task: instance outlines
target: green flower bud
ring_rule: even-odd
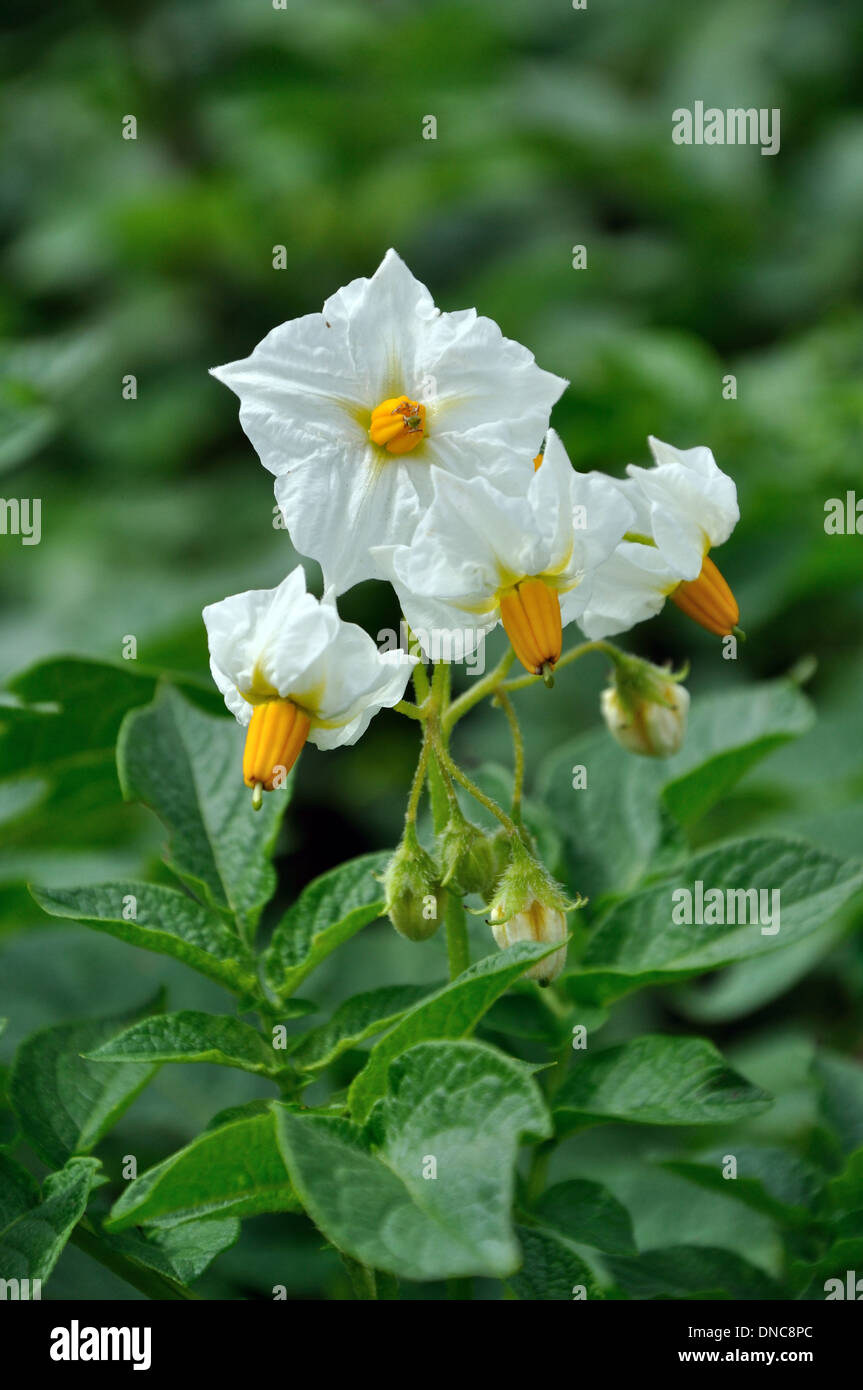
[[[491,896],[499,875],[497,851],[492,839],[458,812],[452,815],[438,841],[442,870],[442,884],[461,896],[472,893],[479,894],[486,902]]]
[[[512,841],[512,859],[501,880],[491,906],[490,923],[496,943],[502,949],[521,941],[534,941],[550,944],[561,942],[561,948],[537,963],[526,972],[528,978],[533,978],[546,986],[562,972],[566,959],[567,922],[566,913],[572,907],[582,905],[583,899],[570,903],[560,887],[544,867],[532,857],[520,842]]]
[[[387,914],[394,928],[403,936],[412,941],[422,941],[431,937],[437,929],[442,919],[446,894],[440,883],[440,873],[433,859],[420,844],[413,826],[408,825],[402,840],[386,869],[383,880]]]
[[[667,757],[679,751],[684,741],[687,716],[690,700],[688,691],[679,682],[685,677],[686,671],[676,674],[635,657],[624,657],[616,663],[611,683],[601,694],[601,710],[606,723],[615,740],[629,751],[646,756]]]

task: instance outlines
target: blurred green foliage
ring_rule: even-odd
[[[395,246],[447,310],[474,304],[572,384],[554,415],[576,467],[613,470],[645,459],[648,432],[684,447],[706,442],[739,485],[742,521],[720,557],[750,638],[735,665],[673,609],[629,637],[631,648],[659,660],[691,658],[693,695],[780,674],[811,652],[819,663],[808,689],[820,716],[814,728],[749,775],[708,817],[695,840],[769,825],[851,856],[863,839],[861,537],[824,535],[824,502],[863,485],[859,449],[863,396],[863,110],[860,105],[863,10],[852,0],[726,0],[686,9],[674,0],[569,8],[565,0],[295,0],[283,11],[262,0],[174,0],[124,4],[9,0],[0,45],[2,152],[0,187],[0,491],[43,500],[41,545],[0,537],[0,677],[62,652],[119,661],[125,635],[137,637],[141,704],[151,676],[169,668],[210,701],[201,606],[243,588],[275,585],[297,559],[285,533],[272,527],[272,484],[238,426],[235,398],[206,375],[209,366],[244,355],[274,323],[308,311]],[[70,884],[158,868],[160,837],[140,809],[121,804],[108,725],[77,685],[76,719],[54,728],[35,770],[0,783],[0,922],[15,1005],[5,1047],[46,1022],[133,1007],[166,982],[173,1007],[212,1007],[210,986],[161,961],[71,927],[47,926],[24,892],[24,880]],[[282,844],[280,902],[330,862],[394,842],[414,753],[415,730],[384,714],[357,748],[304,756]],[[786,1135],[799,1132],[814,1104],[803,1080],[815,1040],[860,1052],[863,959],[858,936],[828,937],[804,980],[713,1031],[750,1076],[783,1096]],[[279,1282],[311,1294],[344,1288],[337,1266],[300,1216],[248,1223],[242,1242],[205,1276],[215,1296],[255,1295]],[[195,1134],[216,1110],[248,1097],[248,1081],[217,1069],[206,1095],[185,1067],[164,1070],[109,1139],[109,1153],[138,1152],[142,1167]],[[379,924],[324,968],[315,994],[332,1002],[360,988],[443,975],[442,943],[412,948]],[[682,148],[671,143],[671,112],[694,103],[781,108],[782,151],[768,159],[755,148]],[[534,688],[521,697],[530,766],[595,720],[602,662],[563,672],[553,696]],[[770,1266],[770,1227],[740,1206],[737,1227],[715,1195],[686,1186],[684,1208],[692,1231]],[[680,1178],[638,1165],[642,1133],[619,1161],[618,1197],[642,1196],[641,1244],[662,1241],[663,1212],[680,1210]],[[615,1029],[674,1026],[698,1001],[681,989],[644,995],[615,1013]],[[456,750],[469,762],[507,759],[503,719],[489,709],[466,720]],[[119,1295],[121,1286],[70,1248],[51,1290]],[[387,589],[370,583],[346,596],[341,611],[374,632],[397,617]],[[581,1143],[582,1172],[609,1174],[607,1132]],[[120,137],[124,115],[137,116],[138,140]],[[571,269],[574,244],[587,246],[587,270]],[[437,141],[422,140],[424,115],[437,116]],[[137,376],[137,401],[122,399],[121,379]],[[287,270],[272,269],[272,248],[287,246]],[[722,399],[725,374],[737,376],[737,400]]]

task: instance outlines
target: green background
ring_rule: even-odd
[[[717,559],[738,597],[748,640],[735,664],[672,607],[625,642],[655,660],[692,661],[692,695],[781,674],[811,653],[819,663],[808,688],[820,717],[814,729],[751,773],[697,831],[702,840],[763,827],[798,832],[844,856],[861,851],[861,537],[824,534],[824,502],[859,487],[863,368],[860,247],[863,242],[862,10],[854,2],[597,3],[575,12],[565,0],[471,0],[470,4],[290,0],[282,12],[265,0],[56,5],[11,3],[0,47],[2,81],[0,492],[42,499],[42,544],[0,536],[0,677],[62,652],[120,661],[125,636],[137,637],[139,666],[207,678],[202,606],[245,588],[275,585],[297,560],[285,532],[272,528],[272,484],[238,425],[236,401],[206,370],[247,353],[273,324],[308,311],[395,246],[445,310],[475,305],[571,383],[553,418],[576,466],[621,472],[627,462],[647,463],[647,433],[685,447],[704,442],[738,484],[742,522]],[[161,834],[141,808],[122,805],[110,765],[81,783],[0,782],[0,889],[6,1056],[28,1030],[61,1019],[119,1010],[167,982],[172,1007],[221,1007],[219,993],[168,964],[73,927],[50,926],[24,894],[24,881],[67,885],[154,868]],[[355,749],[304,753],[280,861],[280,905],[310,876],[349,855],[395,842],[415,751],[415,730],[387,713]],[[759,1083],[785,1087],[804,1124],[800,1081],[814,1040],[860,1054],[863,954],[850,937],[780,998],[707,1033]],[[204,1280],[218,1296],[259,1296],[279,1282],[312,1296],[341,1290],[339,1266],[300,1217],[256,1219]],[[141,1168],[191,1137],[220,1108],[248,1097],[253,1081],[221,1069],[165,1068],[109,1140],[108,1154],[137,1153]],[[411,947],[379,923],[327,964],[313,995],[328,1002],[379,983],[443,977],[443,942]],[[530,765],[596,719],[604,664],[594,660],[521,697]],[[693,104],[781,108],[781,152],[672,144],[671,111]],[[770,1268],[770,1236],[742,1206],[736,1231],[724,1203],[668,1176],[656,1200],[656,1244],[666,1203],[684,1215],[679,1239],[714,1236]],[[485,710],[464,723],[455,750],[469,764],[508,757],[502,718]],[[71,1249],[52,1280],[52,1296],[129,1293]],[[614,1033],[680,1025],[673,997],[652,992],[615,1012]],[[397,619],[387,588],[368,583],[343,598],[341,612],[374,632]],[[574,1171],[605,1174],[621,1143],[605,1134],[582,1143]],[[621,1174],[618,1196],[639,1181],[637,1163]],[[137,376],[138,400],[121,399],[125,374]],[[121,138],[124,115],[137,116],[138,140]],[[736,375],[737,400],[723,400],[722,378]],[[424,116],[437,117],[437,140],[422,139]],[[571,268],[576,244],[587,246],[587,269]],[[476,955],[488,948],[482,921],[473,926]],[[287,246],[287,269],[272,269],[275,245]]]

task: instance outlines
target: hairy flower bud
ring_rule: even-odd
[[[407,826],[401,843],[387,866],[383,879],[387,914],[394,928],[403,936],[412,941],[423,941],[432,936],[437,929],[442,919],[446,894],[440,883],[440,873],[433,859],[419,843],[413,826]]]
[[[684,740],[690,698],[687,689],[680,684],[685,672],[676,675],[637,658],[625,657],[617,663],[611,684],[601,694],[601,710],[607,726],[618,743],[629,751],[651,757],[668,757],[679,751]]]
[[[476,893],[487,902],[493,893],[499,874],[497,849],[492,839],[458,812],[451,816],[438,841],[442,872],[442,885],[461,895]]]
[[[560,887],[543,866],[536,861],[519,842],[513,840],[511,861],[501,880],[491,906],[490,923],[496,943],[502,949],[521,941],[533,941],[550,944],[561,943],[561,948],[538,962],[526,972],[527,977],[535,979],[544,987],[562,973],[566,960],[567,923],[566,914],[569,907],[581,905],[581,900],[574,904],[568,902]]]

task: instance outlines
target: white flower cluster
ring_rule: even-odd
[[[293,761],[307,737],[323,749],[357,741],[376,711],[399,702],[416,659],[402,652],[380,652],[362,630],[339,619],[335,598],[358,581],[373,577],[391,580],[410,626],[424,631],[456,629],[475,644],[501,621],[525,669],[548,675],[561,655],[562,627],[575,620],[591,639],[622,631],[659,611],[668,595],[711,631],[730,631],[737,619],[736,605],[706,551],[727,538],[738,518],[735,486],[704,447],[682,452],[651,438],[654,468],[630,467],[626,480],[575,471],[550,423],[551,409],[568,383],[539,367],[531,353],[474,310],[443,313],[392,249],[371,278],[354,280],[326,301],[322,310],[277,326],[246,358],[213,370],[239,396],[241,424],[275,482],[275,496],[296,549],[322,564],[326,591],[321,602],[307,593],[301,566],[274,590],[242,593],[204,609],[213,675],[238,721],[249,726],[244,776],[256,790],[274,785],[273,768]]]

